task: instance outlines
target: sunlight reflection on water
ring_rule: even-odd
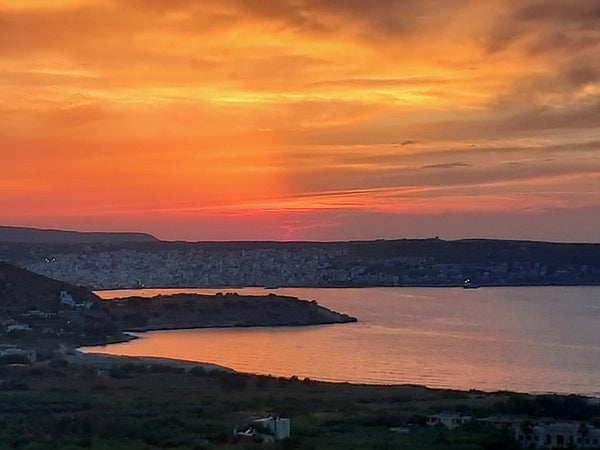
[[[509,288],[484,288],[468,291],[458,288],[348,288],[344,289],[286,288],[266,291],[262,288],[107,291],[97,293],[104,298],[133,295],[153,296],[159,293],[189,292],[210,293],[233,291],[246,294],[274,293],[316,300],[323,306],[358,317],[358,323],[296,328],[260,328],[183,330],[142,333],[140,339],[127,343],[84,349],[88,351],[135,356],[158,356],[220,364],[240,371],[289,377],[293,375],[327,381],[379,384],[420,384],[442,388],[572,393],[600,396],[600,336],[597,325],[600,318],[600,287],[513,287]]]

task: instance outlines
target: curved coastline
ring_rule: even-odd
[[[186,294],[158,295],[150,298],[136,297],[117,298],[103,303],[122,331],[138,332],[182,329],[274,326],[278,327],[293,326],[304,326],[356,322],[357,319],[346,314],[339,313],[318,305],[316,301],[301,300],[295,297],[270,294],[261,296],[241,295],[234,293],[212,295]]]

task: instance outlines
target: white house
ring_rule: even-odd
[[[427,425],[432,426],[439,424],[443,424],[446,428],[453,429],[466,423],[472,420],[472,416],[465,416],[459,413],[453,412],[443,412],[436,414],[427,416]]]
[[[282,440],[290,436],[290,418],[285,418],[269,416],[269,417],[253,420],[252,425],[243,431],[238,431],[234,429],[234,435],[245,438],[252,437],[257,437],[261,438],[263,442],[273,442]]]
[[[29,324],[19,323],[15,324],[11,324],[6,327],[6,332],[17,331],[26,331],[31,330],[31,328]]]
[[[73,298],[67,291],[61,289],[60,294],[60,300],[61,304],[62,304],[75,308],[76,304]]]
[[[270,431],[275,441],[281,440],[290,436],[290,418],[285,418],[269,416],[265,418],[254,420],[254,424],[260,425]]]
[[[516,437],[522,447],[527,448],[532,446],[537,449],[540,448],[574,448],[578,449],[595,448],[600,447],[600,429],[575,422],[554,422],[546,424],[536,424],[531,426],[527,429],[522,425],[516,428]]]

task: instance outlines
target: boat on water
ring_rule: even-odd
[[[474,284],[471,278],[469,277],[468,277],[464,279],[463,286],[464,289],[475,289],[479,288],[479,286]]]

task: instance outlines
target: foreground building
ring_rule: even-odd
[[[457,427],[461,426],[471,421],[473,417],[463,415],[459,413],[453,412],[443,412],[436,414],[427,416],[427,426],[435,426],[439,424],[444,426],[449,429],[453,429]]]
[[[554,423],[529,425],[522,424],[516,428],[516,437],[522,447],[539,449],[550,448],[573,448],[577,449],[600,448],[600,429],[583,424],[572,422],[558,423],[560,422],[552,422]]]
[[[234,435],[238,437],[247,438],[258,438],[264,442],[274,442],[282,440],[290,436],[290,419],[277,416],[270,416],[254,420],[250,426],[245,431],[240,431],[234,430]]]

